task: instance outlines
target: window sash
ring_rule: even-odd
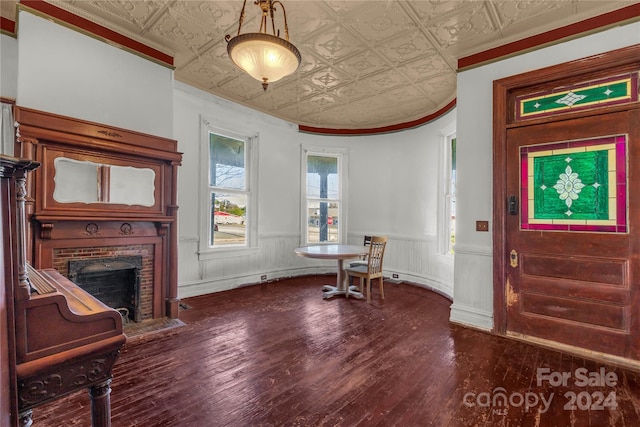
[[[302,244],[335,244],[342,243],[346,234],[346,209],[343,201],[345,196],[344,190],[346,186],[344,181],[346,165],[345,158],[346,151],[342,149],[329,150],[324,148],[316,150],[303,147],[302,168],[302,175],[303,181],[301,186],[302,192]],[[317,177],[318,172],[310,172],[311,166],[319,170],[323,167],[327,168],[325,187],[326,194],[321,194],[320,188],[322,177]],[[328,160],[324,165],[320,164],[310,165],[310,158],[326,157]],[[314,180],[313,186],[310,185],[310,179]]]
[[[249,188],[247,182],[248,172],[247,149],[248,144],[245,139],[228,137],[209,131],[209,201],[208,218],[209,222],[208,229],[208,242],[209,248],[216,248],[224,246],[247,246],[247,236],[246,211],[250,209],[249,202]],[[238,218],[238,209],[244,210],[245,218]],[[243,200],[244,206],[232,202],[232,199]],[[226,207],[214,204],[217,202],[227,202]],[[235,206],[236,213],[228,212],[231,206]],[[214,161],[221,162],[213,166]],[[241,149],[242,157],[238,155]],[[230,175],[225,176],[225,171]],[[226,159],[227,163],[222,163]],[[213,185],[214,180],[217,185]]]
[[[455,243],[453,239],[455,235],[455,221],[453,217],[455,208],[455,183],[454,178],[456,157],[455,159],[453,151],[454,147],[453,143],[456,139],[456,123],[454,121],[439,132],[440,142],[440,154],[438,196],[438,226],[437,230],[438,240],[438,254],[452,260],[454,253],[453,248]]]
[[[209,248],[216,248],[226,246],[247,246],[247,227],[246,220],[249,207],[249,194],[246,192],[237,192],[232,194],[228,191],[222,193],[214,190],[210,191],[208,216],[209,222],[208,232],[209,238]],[[215,204],[215,200],[228,201],[230,198],[244,201],[244,211],[230,212],[229,206],[225,207]],[[220,237],[216,238],[218,232]]]
[[[258,186],[256,170],[257,166],[257,134],[239,128],[234,132],[213,126],[212,121],[201,115],[201,152],[200,161],[201,169],[200,206],[199,249],[198,253],[201,260],[229,257],[257,252],[257,218],[255,210],[257,205],[257,190]],[[241,180],[229,181],[231,185],[213,185],[211,161],[216,158],[220,164],[226,159],[244,170],[231,170]],[[233,145],[235,140],[234,149],[224,157],[212,155],[212,135],[216,135]],[[214,195],[219,198],[224,198],[239,206],[244,205],[244,216],[238,208],[216,215],[219,206],[215,205]],[[226,213],[234,214],[220,223],[216,232],[216,218],[221,219],[220,215]],[[235,153],[241,154],[234,158]]]
[[[236,137],[228,137],[215,132],[209,131],[209,186],[213,188],[219,188],[248,191],[247,178],[248,173],[247,168],[247,142],[245,139]]]

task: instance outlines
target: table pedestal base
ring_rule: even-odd
[[[337,295],[346,295],[345,289],[339,289],[338,287],[330,285],[323,285],[323,298],[327,299]],[[350,286],[349,291],[349,297],[355,297],[353,298],[363,299],[364,295],[358,291],[358,287],[354,286]]]
[[[325,259],[336,259],[338,265],[335,285],[323,285],[323,298],[328,299],[336,295],[345,295],[345,297],[353,296],[354,298],[363,299],[364,295],[360,292],[356,286],[349,286],[347,283],[347,276],[344,270],[344,264],[345,260],[365,256],[369,250],[365,246],[342,245],[318,245],[314,246],[296,248],[295,253],[300,256],[312,258]]]

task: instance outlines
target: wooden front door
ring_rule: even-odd
[[[640,359],[640,186],[640,110],[634,108],[570,119],[513,127],[506,130],[506,186],[507,204],[505,215],[505,276],[504,301],[506,308],[506,333],[542,339],[627,358]]]

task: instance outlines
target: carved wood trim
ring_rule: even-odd
[[[15,193],[15,220],[16,234],[17,264],[16,266],[18,283],[15,289],[14,299],[19,300],[25,300],[29,299],[31,289],[27,267],[27,250],[28,246],[27,241],[26,217],[25,202],[27,199],[27,189],[26,185],[27,173],[39,167],[39,163],[27,160],[19,160],[2,155],[1,159],[1,171],[3,177],[12,177],[14,188],[9,190]]]
[[[18,400],[19,410],[22,412],[75,391],[80,387],[89,387],[93,385],[102,383],[111,377],[111,371],[119,353],[119,349],[115,349],[108,352],[97,355],[90,354],[70,363],[54,365],[23,376],[18,371]]]
[[[47,240],[52,238],[52,234],[54,226],[54,223],[48,222],[44,223],[40,223],[40,238],[44,240]]]
[[[17,106],[15,106],[15,119],[19,124],[19,131],[22,137],[30,137],[45,138],[55,141],[69,142],[75,145],[83,145],[101,150],[134,154],[142,156],[162,156],[157,158],[166,159],[180,163],[182,154],[177,152],[177,141],[170,139],[83,120]]]

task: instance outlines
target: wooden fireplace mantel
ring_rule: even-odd
[[[106,246],[116,248],[144,246],[151,248],[153,260],[153,317],[177,317],[179,305],[177,294],[177,173],[183,156],[177,149],[177,141],[170,139],[16,106],[15,117],[17,125],[16,156],[41,163],[41,167],[30,176],[27,185],[26,211],[28,227],[27,234],[27,257],[36,269],[54,268],[57,253],[75,248],[82,252]],[[56,166],[61,160],[96,168],[96,200],[61,200],[59,195],[63,185],[72,186],[69,180],[56,179]],[[130,193],[136,195],[135,182],[118,183],[119,198],[110,197],[110,177],[115,169],[144,171],[149,180],[147,187],[150,193],[145,203],[130,202],[127,198],[128,184],[132,185]],[[65,192],[73,195],[73,187]]]

